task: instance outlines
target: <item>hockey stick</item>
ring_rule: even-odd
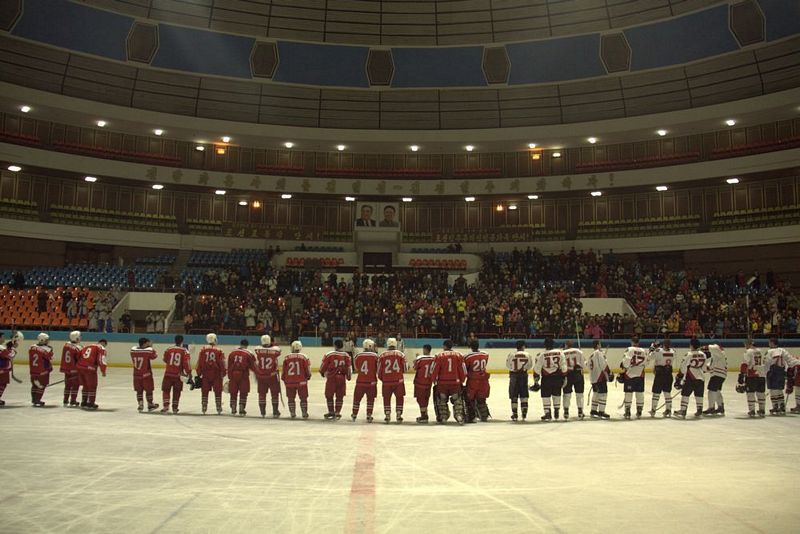
[[[45,386],[46,388],[49,387],[60,384],[65,382],[66,379],[62,379],[55,382],[50,383],[46,386]]]
[[[680,394],[681,394],[682,390],[678,390],[672,395],[668,397],[670,401],[672,400]],[[658,411],[666,405],[666,399],[665,402],[659,405],[654,411]]]
[[[17,383],[22,383],[22,380],[16,377],[15,373],[14,375],[13,365],[11,371],[11,376],[13,380]]]

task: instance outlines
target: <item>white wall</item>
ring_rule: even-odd
[[[607,313],[627,314],[636,315],[625,299],[621,298],[581,298],[580,300],[583,305],[583,312],[595,315],[603,315]]]

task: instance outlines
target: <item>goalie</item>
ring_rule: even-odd
[[[435,408],[437,412],[437,422],[444,425],[450,416],[448,401],[452,403],[454,419],[462,426],[465,420],[465,411],[462,387],[467,374],[463,356],[458,351],[454,351],[452,341],[448,339],[443,344],[443,351],[436,355],[432,377],[433,381],[436,385],[436,395],[434,396]]]

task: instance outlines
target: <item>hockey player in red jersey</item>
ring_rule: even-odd
[[[354,422],[357,418],[363,396],[367,396],[367,402],[366,411],[368,424],[373,421],[373,414],[374,404],[377,394],[377,377],[378,355],[374,350],[375,346],[374,342],[370,339],[365,339],[362,344],[363,351],[356,355],[354,362],[354,367],[357,374],[356,383],[354,391],[353,408],[351,417]]]
[[[282,378],[286,387],[290,416],[293,420],[296,416],[296,403],[295,399],[299,396],[302,416],[305,420],[309,417],[308,410],[308,381],[311,377],[310,363],[306,355],[301,352],[302,348],[302,343],[298,340],[291,342],[291,353],[284,358],[282,370]]]
[[[413,368],[415,372],[414,383],[414,396],[420,408],[420,417],[416,418],[417,423],[426,423],[429,421],[428,414],[428,407],[431,395],[433,366],[434,362],[434,358],[431,354],[432,346],[425,343],[423,347],[423,353],[417,356],[413,363]]]
[[[107,369],[106,358],[106,352],[107,342],[104,338],[95,343],[91,343],[82,348],[80,358],[77,365],[82,393],[82,397],[81,408],[87,410],[95,410],[99,408],[96,402],[98,383],[97,373],[98,369],[105,378]]]
[[[53,349],[49,344],[49,336],[45,333],[40,333],[37,337],[37,345],[32,345],[29,349],[29,367],[31,383],[32,385],[31,390],[32,404],[36,407],[42,407],[46,404],[41,400],[46,388],[49,383],[49,379],[52,368]]]
[[[147,338],[141,337],[137,346],[131,348],[130,354],[133,365],[133,385],[136,395],[139,413],[144,410],[143,399],[143,395],[146,395],[147,403],[147,409],[149,412],[158,408],[158,404],[153,403],[154,380],[151,363],[158,357],[157,353],[153,347],[151,341]]]
[[[10,377],[13,372],[13,363],[17,353],[18,348],[24,339],[22,332],[15,332],[12,336],[10,340],[6,341],[4,335],[0,333],[0,407],[5,406],[5,401],[2,400],[2,396],[6,388],[9,383]]]
[[[328,410],[324,417],[327,420],[333,419],[338,420],[341,418],[341,410],[346,392],[346,381],[351,380],[351,362],[349,354],[342,351],[343,344],[342,340],[337,339],[334,344],[335,350],[327,353],[323,358],[319,373],[326,379],[325,394]]]
[[[467,374],[462,353],[453,350],[453,344],[450,339],[443,342],[443,351],[436,355],[433,372],[433,381],[436,385],[437,395],[433,402],[438,402],[437,422],[443,424],[450,418],[449,410],[448,399],[453,405],[454,418],[460,425],[464,423],[465,415],[462,387]]]
[[[206,337],[207,345],[200,350],[196,371],[197,376],[201,377],[201,392],[202,412],[204,415],[207,411],[209,393],[213,388],[216,404],[217,414],[221,416],[222,410],[222,381],[226,372],[225,367],[225,357],[223,351],[217,347],[217,336],[213,333],[209,333]]]
[[[255,356],[249,349],[249,343],[247,339],[242,339],[238,348],[234,349],[228,356],[228,374],[231,412],[233,416],[237,414],[237,397],[238,399],[238,412],[240,416],[246,416],[246,409],[247,399],[250,389],[250,370],[255,370]]]
[[[172,410],[175,415],[179,412],[179,403],[183,387],[182,377],[186,376],[191,381],[191,357],[189,351],[183,346],[184,338],[182,335],[177,335],[174,340],[175,342],[174,346],[167,348],[163,356],[163,360],[166,365],[165,373],[161,384],[163,406],[161,412],[166,413],[169,411],[170,399],[172,403]]]
[[[262,417],[266,417],[266,396],[269,391],[271,396],[272,412],[274,418],[280,417],[280,413],[278,409],[280,390],[279,363],[279,359],[281,352],[281,348],[273,344],[270,335],[263,335],[260,340],[262,345],[254,350],[256,359],[255,374],[258,386],[258,395],[260,412]]]
[[[487,422],[489,415],[489,410],[486,401],[490,392],[489,375],[486,370],[488,363],[488,354],[479,350],[479,341],[476,339],[471,341],[470,346],[471,352],[464,357],[464,360],[467,372],[466,395],[467,401],[467,423],[475,423],[478,416],[482,422]]]
[[[393,394],[396,402],[396,421],[401,424],[403,420],[403,411],[405,392],[403,373],[407,370],[407,365],[404,354],[397,350],[397,342],[395,338],[389,338],[387,341],[387,350],[382,353],[378,359],[378,377],[382,382],[382,393],[384,406],[385,424],[391,422],[391,398]]]
[[[63,406],[78,407],[77,396],[79,391],[80,383],[77,365],[82,348],[80,344],[82,334],[78,331],[72,331],[69,335],[69,341],[63,345],[60,363],[60,372],[64,374],[64,387]]]

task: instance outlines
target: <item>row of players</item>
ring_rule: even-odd
[[[396,420],[401,423],[405,393],[403,372],[414,368],[414,394],[421,412],[416,422],[426,422],[432,392],[437,423],[449,420],[451,403],[457,423],[488,420],[489,375],[486,370],[489,356],[474,343],[466,357],[453,349],[452,341],[445,341],[441,352],[434,357],[428,344],[410,367],[394,338],[388,339],[386,352],[376,353],[374,341],[367,339],[352,363],[350,355],[342,351],[342,340],[335,341],[335,349],[324,356],[319,373],[326,378],[325,394],[328,407],[325,419],[340,419],[347,381],[357,374],[351,418],[356,421],[362,400],[366,397],[367,421],[372,423],[378,380],[382,382],[385,422],[391,422],[391,400],[394,395]],[[273,417],[279,417],[278,404],[282,380],[286,388],[291,418],[296,417],[296,401],[299,397],[302,417],[307,418],[308,381],[311,377],[310,363],[299,341],[291,343],[291,351],[280,364],[281,349],[267,336],[262,336],[260,346],[251,351],[246,339],[226,357],[213,333],[207,335],[192,379],[191,357],[181,335],[162,357],[167,367],[162,382],[163,412],[178,413],[184,377],[191,389],[201,388],[202,412],[207,413],[209,392],[214,392],[217,414],[222,414],[222,390],[230,393],[231,414],[246,415],[251,370],[257,379],[260,414],[266,417],[266,395],[270,393]],[[674,414],[685,418],[691,395],[695,396],[697,407],[696,415],[725,415],[722,386],[727,375],[727,357],[719,344],[703,345],[693,338],[673,382],[674,353],[668,338],[643,350],[635,336],[621,361],[622,372],[616,379],[624,385],[625,418],[630,420],[632,401],[636,397],[636,417],[641,418],[644,406],[644,370],[652,361],[654,370],[650,416],[655,416],[662,392],[665,398],[664,417],[672,416],[672,387],[681,392],[681,409]],[[611,418],[605,411],[609,383],[615,381],[599,341],[595,340],[589,360],[569,340],[563,349],[554,348],[552,339],[545,339],[545,350],[533,358],[525,349],[525,341],[517,341],[517,350],[508,355],[506,365],[510,373],[509,390],[513,421],[527,419],[529,391],[540,391],[544,408],[543,420],[558,419],[563,397],[563,417],[568,420],[572,393],[576,395],[578,418],[583,419],[584,369],[588,367],[592,393],[590,416],[605,419]],[[792,357],[771,338],[765,355],[748,340],[736,391],[747,394],[749,416],[765,416],[766,388],[770,392],[774,415],[785,414],[784,383],[789,393],[800,383],[800,360]],[[65,374],[64,405],[96,410],[97,370],[106,376],[105,339],[82,347],[79,331],[73,331],[61,354],[60,371]],[[133,365],[133,384],[140,410],[155,411],[159,406],[153,402],[154,381],[151,362],[159,357],[147,338],[142,338],[130,352]],[[52,368],[53,353],[47,334],[41,333],[29,351],[33,406],[44,406],[42,399]],[[0,351],[0,398],[5,388],[16,351],[23,338],[19,332]],[[709,408],[703,411],[704,374],[709,373]],[[792,412],[800,414],[800,386]],[[528,375],[532,369],[535,384],[528,386]],[[78,390],[82,387],[82,403],[77,403]]]

